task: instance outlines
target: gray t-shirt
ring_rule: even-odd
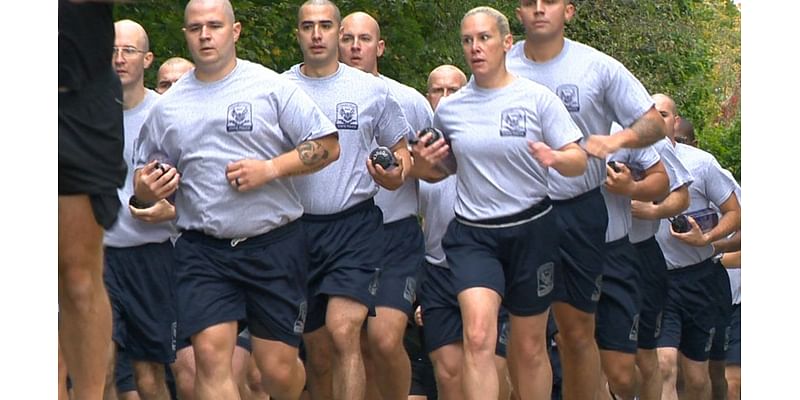
[[[131,247],[151,243],[161,243],[172,237],[176,237],[177,233],[173,220],[159,223],[149,223],[133,218],[128,208],[129,199],[134,193],[133,189],[134,161],[133,155],[136,141],[141,127],[150,110],[160,96],[153,90],[145,89],[145,97],[136,107],[123,111],[124,131],[125,140],[123,154],[128,166],[128,171],[123,187],[117,190],[122,207],[119,209],[117,223],[110,229],[105,231],[104,238],[104,245],[114,247]]]
[[[670,192],[677,190],[693,181],[691,174],[675,154],[675,150],[669,138],[665,138],[652,145],[654,149],[658,152],[664,165],[669,178]],[[657,233],[660,224],[660,220],[648,220],[636,218],[632,218],[629,236],[631,243],[639,243],[649,239]]]
[[[617,60],[591,47],[566,38],[561,53],[549,61],[538,63],[527,58],[524,53],[524,40],[516,42],[505,58],[508,70],[519,76],[530,79],[545,86],[558,95],[583,134],[584,138],[594,134],[609,134],[612,121],[617,121],[625,127],[629,127],[652,107],[654,102],[642,84]],[[550,196],[555,199],[569,199],[602,185],[606,176],[604,160],[590,156],[587,169],[583,175],[576,177],[564,177],[552,168],[550,172]]]
[[[606,231],[606,243],[608,243],[625,237],[629,232],[631,224],[631,198],[627,196],[612,193],[607,190],[605,185],[601,185],[601,191],[604,197],[608,214],[608,223]],[[609,156],[608,160],[625,164],[629,169],[633,170],[644,171],[653,166],[660,161],[659,153],[651,146],[642,148],[632,149],[624,148]]]
[[[306,213],[321,215],[334,214],[374,197],[378,190],[378,186],[367,170],[366,164],[374,139],[380,145],[391,148],[401,139],[407,136],[410,129],[398,103],[383,80],[340,62],[335,74],[320,78],[305,76],[300,69],[301,64],[295,65],[282,74],[310,95],[328,118],[334,122],[339,132],[340,155],[338,160],[327,168],[310,175],[296,177],[294,181]]]
[[[336,129],[310,98],[293,83],[259,64],[237,58],[236,68],[225,77],[215,82],[203,82],[196,79],[193,72],[186,74],[180,83],[165,93],[153,108],[142,128],[136,155],[137,169],[158,156],[181,172],[181,179],[175,202],[177,210],[177,225],[180,230],[198,230],[218,238],[240,238],[258,235],[284,225],[300,217],[304,210],[291,178],[281,178],[248,192],[238,192],[226,179],[226,168],[229,163],[243,159],[268,160],[292,150],[300,143],[334,133]]]
[[[454,217],[454,206],[456,198],[456,176],[452,175],[436,183],[429,183],[421,180],[419,194],[420,213],[423,218],[423,229],[426,252],[425,257],[428,262],[439,267],[449,268],[441,242],[450,222]]]
[[[546,88],[530,80],[517,78],[505,87],[494,89],[479,88],[472,78],[463,89],[441,100],[434,117],[434,126],[441,130],[450,142],[451,157],[457,166],[457,199],[455,209],[456,214],[470,220],[481,220],[508,216],[527,210],[547,196],[548,177],[546,168],[540,165],[529,152],[528,141],[543,142],[555,150],[581,139],[581,133],[567,112],[559,98]]]
[[[390,91],[398,101],[411,128],[406,139],[410,141],[416,137],[416,132],[432,125],[433,112],[427,100],[418,92],[412,88],[385,76],[380,75],[389,87]],[[380,187],[375,199],[376,204],[382,209],[384,223],[390,223],[407,217],[416,215],[418,206],[417,202],[418,180],[409,176],[400,188],[393,191]],[[374,141],[373,146],[377,147]]]
[[[724,170],[711,154],[697,148],[682,144],[677,144],[675,148],[677,156],[689,170],[694,179],[693,183],[689,186],[690,204],[686,212],[693,212],[714,206],[718,207],[727,201],[736,189],[736,182]],[[668,269],[675,269],[696,264],[705,260],[713,255],[713,246],[693,247],[671,236],[669,227],[670,223],[667,219],[662,219],[656,238],[663,251],[667,263]]]

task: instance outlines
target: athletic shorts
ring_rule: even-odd
[[[663,253],[654,235],[649,239],[633,244],[634,248],[638,251],[640,263],[639,272],[640,281],[639,286],[642,300],[640,314],[638,338],[639,336],[638,348],[651,350],[657,348],[657,340],[660,335],[664,306],[666,302],[668,286],[667,268]]]
[[[728,358],[729,346],[731,338],[731,330],[733,306],[732,305],[732,294],[730,288],[730,280],[726,270],[721,264],[715,262],[715,275],[719,284],[725,283],[726,288],[722,288],[723,292],[719,306],[720,312],[718,316],[719,319],[716,326],[716,330],[713,344],[710,352],[709,359],[715,361],[726,361]]]
[[[631,354],[635,354],[637,349],[639,328],[639,312],[641,305],[640,293],[638,288],[639,278],[639,255],[630,242],[627,235],[620,239],[607,244],[606,262],[603,268],[603,289],[598,304],[596,314],[596,338],[599,349]]]
[[[728,350],[727,353],[727,365],[741,365],[741,304],[734,304],[732,307],[731,325]]]
[[[442,245],[455,279],[454,284],[455,294],[472,287],[485,287],[497,292],[509,313],[519,316],[532,316],[547,311],[552,301],[554,282],[554,266],[558,257],[556,224],[549,198],[526,210],[513,216],[480,221],[470,221],[458,216],[450,222],[442,241]]]
[[[608,217],[605,201],[599,188],[597,188],[570,199],[553,201],[554,212],[560,233],[558,244],[559,248],[559,259],[556,270],[556,281],[553,301],[564,302],[586,313],[595,313],[601,292],[603,268],[605,260],[605,235],[608,223]]]
[[[105,266],[104,279],[112,307],[113,317],[113,339],[131,360],[163,363],[171,363],[175,361],[176,322],[177,318],[176,303],[173,244],[169,239],[164,242],[123,248],[106,247],[104,251]]]
[[[122,100],[122,90],[119,78],[112,68],[108,68],[104,76],[99,77],[80,90],[58,94],[58,156],[59,162],[58,195],[89,195],[96,222],[107,230],[116,222],[118,211],[121,205],[116,190],[123,186],[127,171],[127,166],[123,157],[124,142]]]
[[[463,323],[454,283],[455,278],[453,272],[449,269],[436,266],[426,262],[426,275],[422,281],[420,292],[420,303],[422,308],[423,328],[423,343],[426,355],[446,345],[463,341]],[[495,354],[502,357],[506,356],[509,314],[501,305],[498,316],[497,339]]]
[[[416,296],[416,291],[424,259],[425,247],[422,231],[416,215],[393,222],[384,225],[384,251],[380,269],[379,288],[375,297],[375,306],[389,307],[404,312],[411,317]]]
[[[327,215],[316,215],[306,214],[301,218],[306,231],[309,248],[309,259],[310,263],[308,285],[309,300],[308,317],[305,327],[305,333],[312,332],[324,326],[328,299],[332,296],[346,297],[368,307],[370,317],[375,315],[374,305],[375,296],[379,289],[379,278],[384,246],[384,231],[381,210],[370,199],[338,213]]]
[[[437,393],[434,371],[432,363],[428,355],[424,350],[424,340],[422,330],[423,328],[415,325],[413,321],[407,325],[404,337],[404,346],[409,357],[411,368],[411,385],[409,395],[425,396],[429,399],[437,399]]]
[[[668,271],[669,283],[668,296],[664,311],[661,335],[658,340],[658,347],[676,347],[683,355],[692,360],[702,362],[709,360],[712,346],[719,325],[725,317],[725,307],[721,305],[727,299],[729,311],[731,302],[729,281],[723,267],[708,259],[696,264]]]
[[[187,338],[209,327],[226,322],[245,320],[252,336],[269,340],[279,341],[294,347],[299,345],[306,317],[307,305],[306,300],[308,259],[305,234],[301,223],[294,221],[264,234],[248,238],[244,241],[214,238],[197,231],[185,231],[175,244],[178,305],[178,338]]]
[[[114,377],[117,393],[123,393],[137,390],[132,362],[127,353],[122,348],[118,348],[114,368]]]

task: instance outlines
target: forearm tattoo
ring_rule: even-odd
[[[665,135],[663,124],[658,124],[659,121],[654,121],[646,115],[644,117],[640,118],[630,127],[637,135],[639,146],[644,147],[655,143],[662,139]]]
[[[308,141],[302,143],[296,147],[301,162],[307,167],[314,167],[319,163],[328,159],[329,155],[328,150],[324,148],[321,144],[315,141]]]

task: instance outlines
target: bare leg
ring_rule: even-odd
[[[333,378],[332,372],[333,368],[333,341],[327,328],[324,326],[321,328],[303,335],[306,352],[306,366],[308,374],[308,378],[307,387],[310,397],[315,400],[333,400],[333,390],[332,386]]]
[[[163,364],[155,362],[139,361],[132,361],[137,390],[141,398],[145,400],[170,400],[170,395],[166,383],[166,379],[165,370]]]
[[[329,299],[326,315],[326,325],[331,334],[333,345],[332,384],[334,399],[341,400],[361,400],[365,398],[365,373],[360,346],[361,328],[367,316],[367,307],[353,300],[342,297],[334,296]]]
[[[296,399],[300,397],[306,378],[305,370],[298,356],[298,348],[279,341],[268,340],[251,336],[253,351],[252,355],[255,360],[261,374],[264,391],[277,399]]]
[[[440,400],[459,400],[465,398],[462,380],[463,350],[461,341],[443,346],[430,353],[431,360],[434,366],[434,371]]]
[[[741,400],[741,369],[740,365],[731,364],[726,367],[726,378],[728,385],[728,395],[727,400]]]
[[[411,369],[410,360],[403,344],[403,338],[408,319],[405,313],[399,310],[387,307],[376,307],[376,317],[369,317],[367,327],[370,354],[374,361],[376,384],[379,388],[382,400],[403,400],[407,398],[410,390],[411,378]]]
[[[680,368],[684,383],[684,393],[679,397],[683,400],[706,400],[711,398],[711,382],[708,370],[709,361],[700,362],[691,360],[680,354]]]
[[[180,400],[194,400],[194,395],[195,377],[196,373],[194,352],[191,346],[178,350],[176,354],[176,360],[171,366],[175,380],[177,394]]]
[[[196,372],[194,392],[196,400],[212,400],[223,399],[238,400],[240,395],[233,379],[232,364],[232,359],[237,333],[237,321],[230,321],[209,327],[192,336],[192,346],[194,350]]]
[[[508,346],[508,366],[515,392],[523,399],[534,399],[549,400],[551,396],[553,378],[549,358],[546,334],[548,311],[539,314],[526,317],[510,315],[511,328]]]
[[[603,371],[608,382],[608,386],[613,393],[619,397],[626,400],[631,400],[636,396],[639,391],[639,383],[638,374],[636,368],[636,355],[617,351],[600,350],[601,359]]]
[[[73,386],[75,395],[78,399],[85,400],[101,399],[103,395],[106,368],[111,340],[111,310],[102,275],[103,268],[102,249],[103,228],[96,223],[88,195],[78,195],[76,196],[58,196],[58,280],[59,290],[58,295],[61,317],[59,330],[62,351]]]
[[[494,362],[494,355],[497,338],[497,321],[501,297],[493,290],[480,287],[475,287],[464,290],[457,295],[463,320],[464,331],[463,336],[464,362],[462,371],[465,399],[480,400],[493,399],[499,396],[499,380]]]
[[[601,370],[599,352],[594,336],[595,328],[595,315],[584,312],[566,303],[560,302],[555,302],[552,308],[559,330],[561,338],[559,345],[559,352],[562,364],[563,378],[562,391],[565,400],[575,400],[594,399],[600,384],[600,376]]]
[[[667,347],[661,347],[657,349],[658,362],[663,381],[661,400],[678,400],[677,386],[678,370],[678,352],[677,348]]]

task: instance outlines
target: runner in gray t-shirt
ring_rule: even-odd
[[[449,265],[455,275],[455,286],[464,323],[464,387],[467,398],[489,399],[498,397],[498,378],[494,363],[497,318],[501,302],[509,310],[512,329],[510,334],[508,360],[513,386],[521,398],[545,398],[550,396],[552,380],[545,339],[548,312],[552,297],[557,251],[557,228],[548,195],[548,169],[555,169],[568,176],[576,176],[585,172],[586,154],[576,143],[582,136],[560,100],[546,87],[511,74],[505,67],[506,54],[513,42],[506,17],[490,7],[478,7],[467,12],[461,23],[461,41],[464,55],[473,75],[469,83],[455,94],[441,100],[434,117],[434,126],[442,131],[446,137],[426,147],[428,135],[423,135],[414,147],[415,161],[439,170],[438,179],[457,171],[457,194],[454,219],[449,225],[442,242]],[[431,172],[427,179],[435,180],[438,174]]]
[[[402,186],[411,164],[406,138],[411,132],[400,106],[384,80],[338,62],[339,10],[333,3],[326,1],[308,1],[299,8],[297,37],[303,54],[303,63],[294,66],[285,74],[313,97],[324,113],[336,124],[340,134],[341,157],[337,165],[325,172],[295,180],[307,207],[303,219],[311,248],[309,319],[304,336],[309,366],[309,390],[313,397],[351,399],[364,398],[366,372],[363,365],[360,341],[362,327],[368,315],[375,315],[376,291],[381,290],[379,280],[383,266],[383,218],[373,199],[380,185],[396,191]],[[367,160],[374,143],[393,149],[400,165],[385,171],[381,168],[374,168]]]
[[[191,0],[185,8],[184,33],[196,68],[171,89],[153,107],[143,125],[135,155],[135,198],[146,204],[175,195],[178,228],[183,232],[175,245],[179,338],[191,337],[197,368],[195,394],[203,398],[239,398],[231,369],[238,320],[247,320],[254,354],[265,384],[265,391],[277,398],[299,398],[305,381],[304,367],[296,357],[306,317],[306,278],[308,267],[308,253],[302,224],[297,220],[304,210],[290,177],[320,170],[338,158],[339,146],[335,127],[304,92],[293,83],[261,65],[236,58],[235,43],[241,30],[228,0]]]
[[[590,47],[563,37],[565,24],[575,15],[575,3],[569,0],[538,2],[520,0],[517,15],[525,29],[525,40],[517,42],[507,55],[508,69],[514,73],[544,85],[559,96],[583,134],[583,146],[590,155],[586,173],[577,177],[565,177],[551,170],[550,193],[554,200],[554,207],[563,235],[559,240],[562,273],[557,275],[556,290],[553,313],[558,325],[562,342],[559,347],[564,373],[564,396],[568,398],[593,398],[600,387],[600,360],[594,336],[594,314],[599,296],[605,252],[605,237],[607,217],[599,188],[606,176],[605,156],[623,147],[641,147],[649,145],[664,137],[664,123],[654,108],[651,98],[641,83],[617,60]],[[627,128],[615,135],[609,135],[612,120]]]
[[[740,205],[735,194],[736,184],[710,153],[683,144],[675,144],[676,155],[692,174],[693,181],[689,188],[690,203],[686,212],[693,212],[713,207],[721,212],[717,225],[706,232],[701,231],[695,220],[689,216],[691,231],[677,234],[672,228],[669,220],[663,219],[656,237],[663,251],[668,270],[669,288],[664,312],[662,330],[657,350],[663,376],[663,398],[676,396],[676,375],[672,372],[677,370],[680,363],[686,397],[703,397],[710,396],[709,358],[717,327],[730,317],[731,295],[728,276],[723,266],[713,261],[713,242],[724,238],[740,228]],[[653,96],[659,109],[676,115],[675,102],[666,95],[658,94]]]
[[[404,347],[403,339],[416,297],[418,277],[424,257],[424,241],[417,217],[418,205],[418,180],[412,177],[405,180],[401,187],[393,191],[381,188],[374,199],[383,212],[384,238],[380,279],[376,296],[376,315],[368,320],[367,331],[369,358],[373,362],[366,367],[374,371],[375,382],[368,382],[367,388],[369,397],[400,398],[408,395],[411,378],[411,367],[408,355]],[[380,27],[374,18],[363,12],[354,12],[343,18],[339,44],[340,60],[345,63],[382,79],[398,101],[411,128],[406,138],[409,142],[416,137],[416,132],[431,126],[433,113],[428,103],[418,91],[378,73],[378,58],[382,55],[385,44],[380,37]]]

